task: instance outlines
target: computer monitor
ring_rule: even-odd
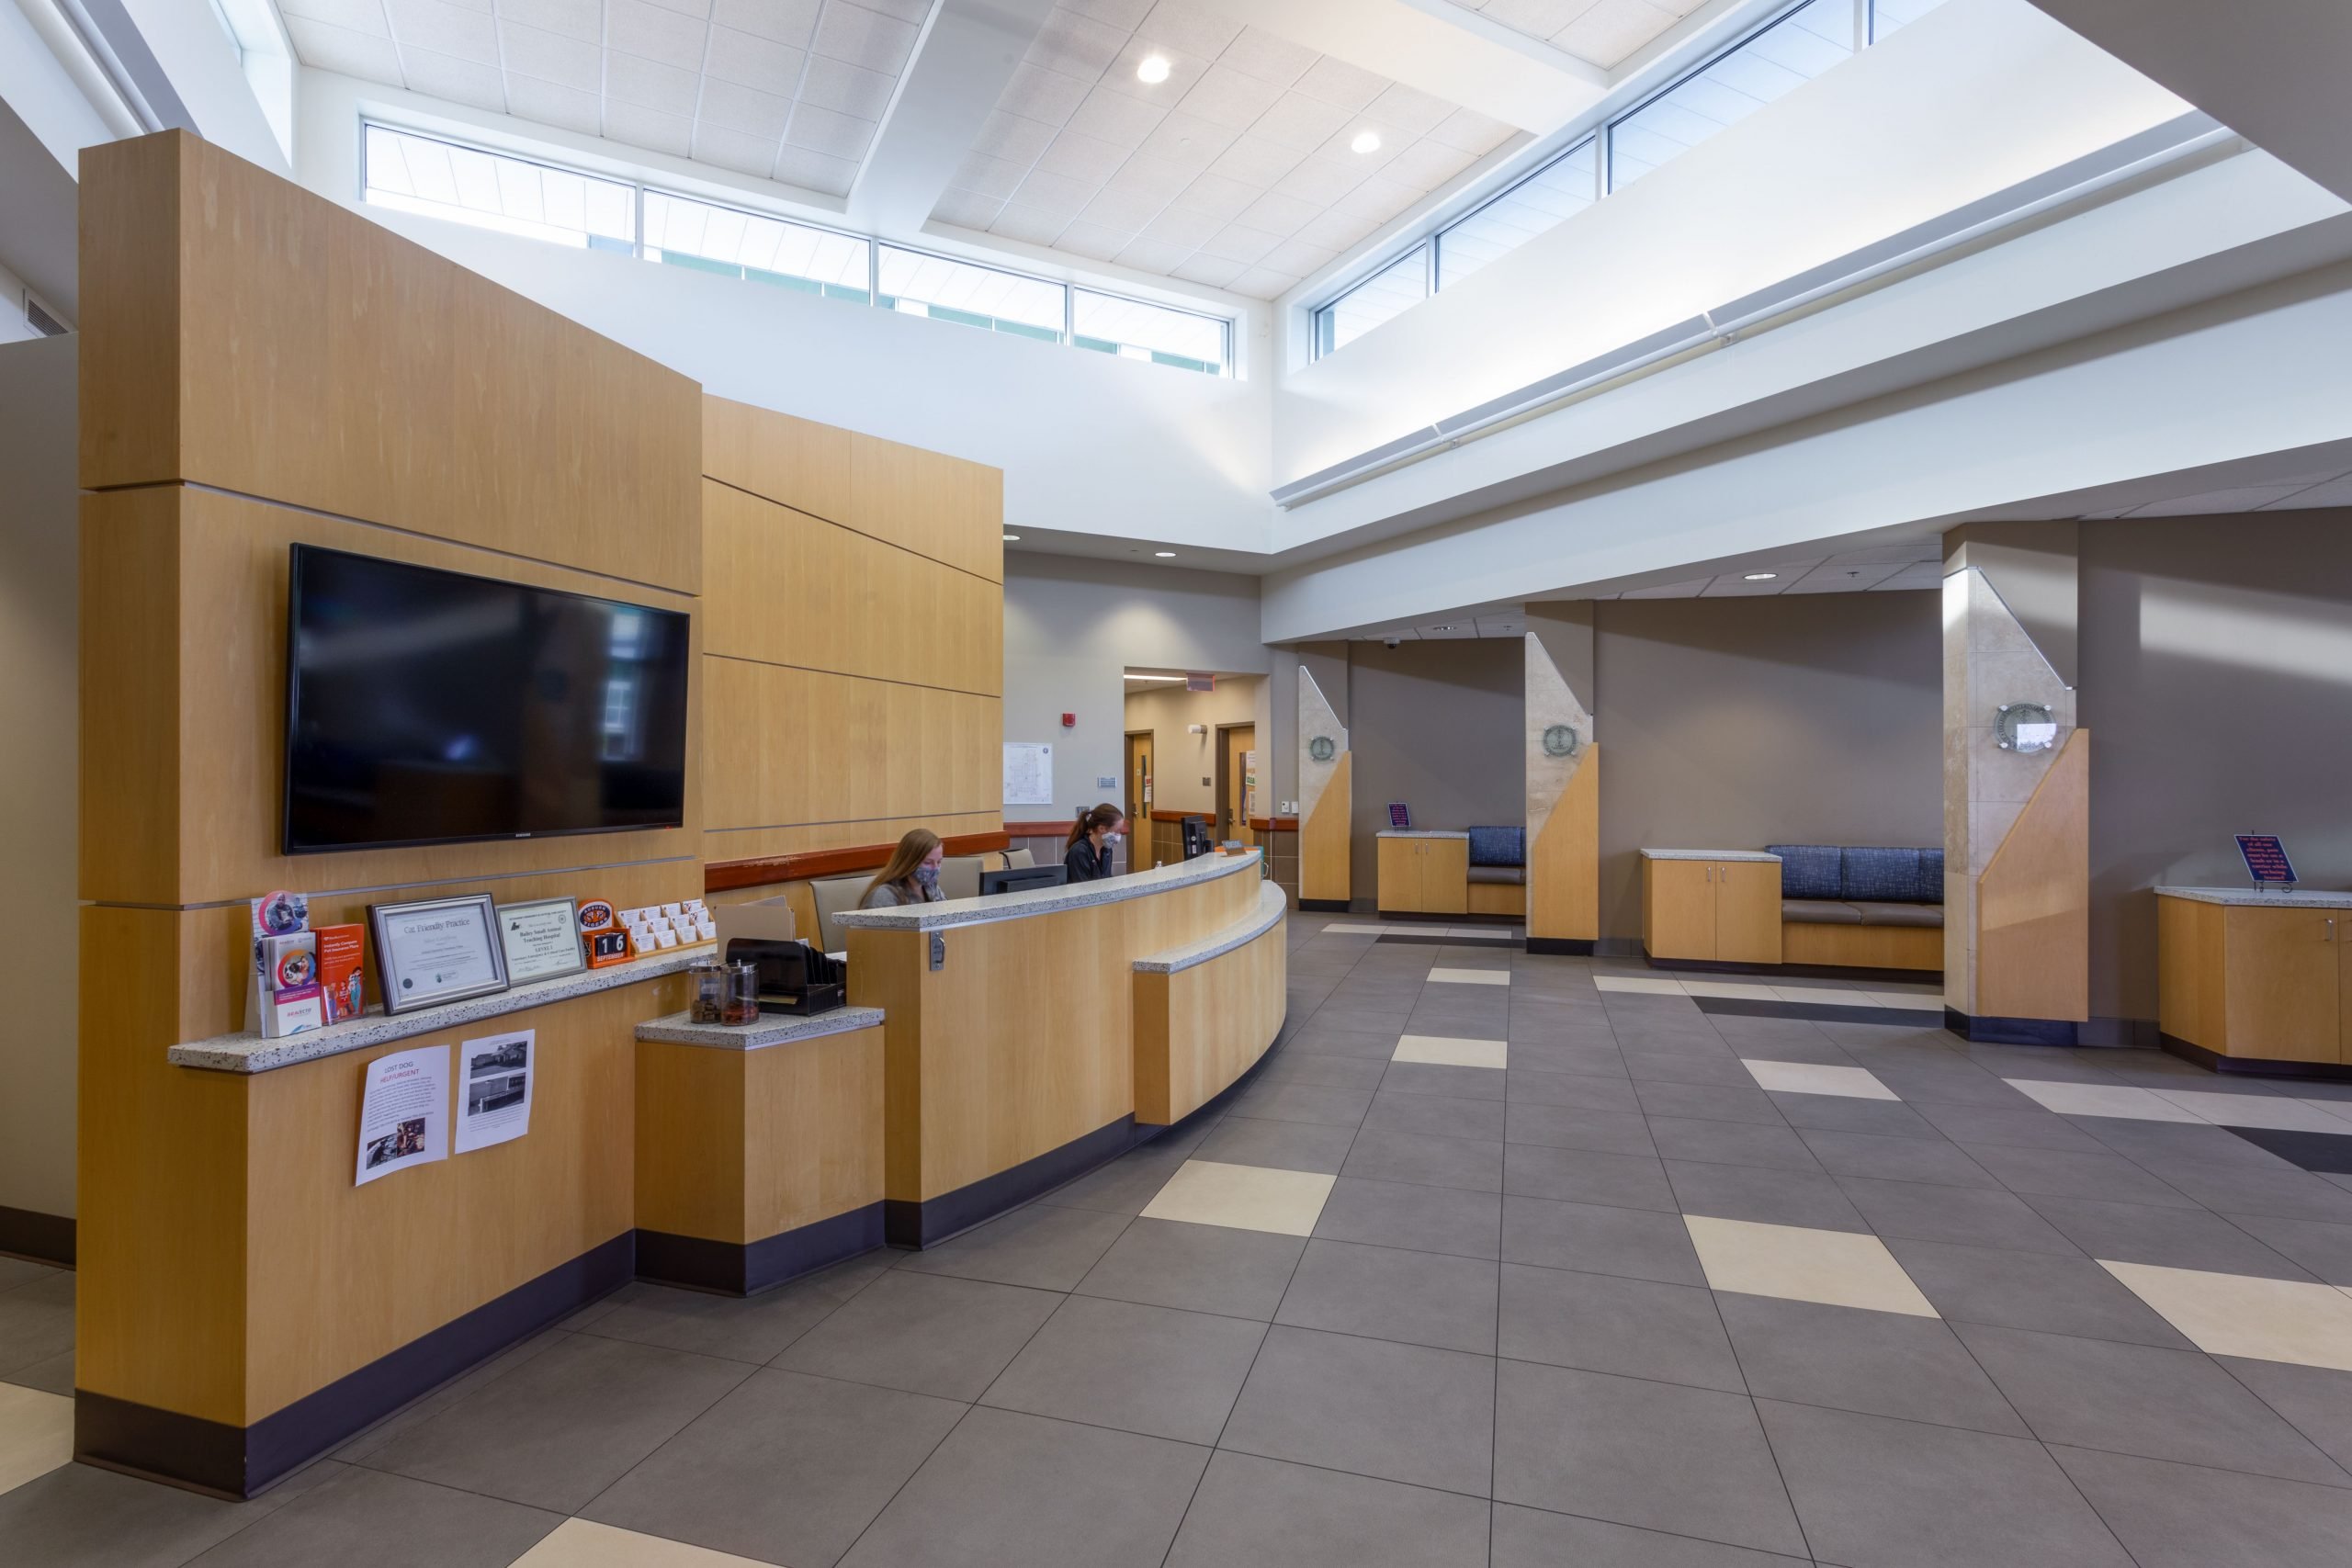
[[[1052,864],[983,871],[980,875],[979,895],[985,897],[1066,885],[1068,878],[1067,864]]]
[[[1189,860],[1210,852],[1211,845],[1209,823],[1205,817],[1189,816],[1182,818],[1181,825],[1183,859]]]

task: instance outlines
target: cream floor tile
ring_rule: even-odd
[[[73,1449],[73,1401],[68,1398],[8,1383],[0,1383],[0,1493],[5,1493],[71,1461]]]
[[[2352,1292],[2332,1286],[2104,1260],[2100,1264],[2197,1346],[2209,1353],[2352,1371]]]
[[[2306,1099],[2298,1101],[2309,1108],[2337,1119],[2344,1126],[2327,1129],[2332,1132],[2342,1132],[2352,1129],[2352,1102]]]
[[[1743,1064],[1760,1088],[1770,1090],[1896,1101],[1900,1098],[1865,1068],[1743,1058]]]
[[[2280,1096],[2243,1095],[2198,1090],[2152,1089],[2161,1098],[2217,1125],[2344,1134],[2352,1133],[2352,1124],[2311,1103]]]
[[[1510,976],[1508,970],[1472,969],[1434,967],[1428,972],[1427,980],[1432,983],[1450,983],[1486,986],[1509,986]]]
[[[1522,928],[1490,926],[1462,926],[1446,928],[1446,934],[1456,936],[1521,939],[1524,936]]]
[[[1407,1034],[1401,1037],[1391,1057],[1394,1061],[1503,1069],[1508,1067],[1508,1042]]]
[[[763,1568],[753,1560],[575,1517],[567,1519],[514,1562],[511,1568]]]
[[[1939,1315],[1905,1273],[1883,1241],[1873,1235],[1690,1215],[1683,1216],[1710,1286],[1715,1290],[1931,1317]]]
[[[1781,999],[1775,988],[1765,985],[1713,980],[1685,979],[1680,982],[1681,988],[1687,995],[1727,998],[1759,1000],[1777,1000]]]
[[[2143,1088],[2013,1078],[2006,1078],[2007,1083],[2051,1111],[2066,1115],[2081,1115],[2193,1123],[2203,1122],[2203,1118]]]
[[[1933,994],[1871,991],[1863,993],[1875,1007],[1940,1013],[1943,1004],[1940,993]]]
[[[1142,1217],[1302,1236],[1310,1235],[1335,1180],[1332,1175],[1187,1160],[1141,1213]]]
[[[1679,982],[1671,979],[1634,976],[1596,975],[1593,979],[1596,988],[1602,991],[1682,996],[1687,995]]]
[[[1878,1005],[1864,992],[1821,987],[1773,987],[1774,995],[1781,1000],[1826,1006],[1862,1007]]]
[[[1451,928],[1435,925],[1415,925],[1396,923],[1332,923],[1319,929],[1325,932],[1346,934],[1442,936],[1450,933]]]

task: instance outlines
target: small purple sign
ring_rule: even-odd
[[[2273,835],[2238,834],[2235,840],[2249,874],[2256,885],[2274,884],[2293,885],[2299,880],[2278,837]]]
[[[1392,830],[1410,830],[1411,825],[1408,807],[1403,803],[1390,803],[1387,807]]]

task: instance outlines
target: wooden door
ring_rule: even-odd
[[[1134,836],[1148,838],[1148,826],[1152,802],[1153,733],[1149,731],[1127,732],[1125,739],[1125,806]]]
[[[1219,793],[1220,839],[1233,839],[1250,845],[1256,841],[1250,825],[1247,794],[1248,765],[1247,755],[1255,746],[1255,725],[1238,725],[1222,728],[1221,738]]]
[[[1644,927],[1645,949],[1652,957],[1711,960],[1716,956],[1717,923],[1713,864],[1700,861],[1644,860]]]
[[[1385,837],[1377,840],[1377,874],[1376,908],[1385,912],[1417,912],[1422,909],[1422,840]]]
[[[1719,863],[1713,865],[1716,903],[1715,959],[1726,963],[1779,964],[1781,960],[1780,866],[1770,862]]]
[[[1467,840],[1459,839],[1423,840],[1422,908],[1430,913],[1458,914],[1466,913]]]
[[[2343,1061],[2339,994],[2343,984],[2341,944],[2335,938],[2343,917],[2335,910],[2231,907],[2224,919],[2228,1054],[2233,1056],[2334,1063]]]

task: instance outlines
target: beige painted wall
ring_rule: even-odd
[[[0,993],[7,996],[10,1017],[0,1040],[0,1206],[60,1216],[75,1213],[74,1166],[77,936],[76,355],[79,338],[67,336],[0,344],[0,468],[8,494],[0,514],[0,720],[8,743],[0,762],[0,873],[9,892],[0,902]]]
[[[2156,1017],[2154,886],[2169,884],[2246,886],[2233,834],[2278,833],[2307,887],[2352,888],[2352,508],[2257,514],[2085,522],[2081,530],[2080,721],[2093,735],[2091,822],[2091,1013],[2145,1021]]]
[[[1600,810],[1600,929],[1603,940],[1638,940],[1641,929],[1639,848],[1756,849],[1773,841],[1934,846],[1942,842],[1940,597],[1932,591],[1740,598],[1606,601],[1597,605],[1595,741],[1604,760]]]
[[[1377,894],[1377,833],[1387,827],[1387,804],[1405,802],[1417,827],[1460,829],[1474,825],[1521,825],[1525,810],[1522,728],[1525,655],[1523,639],[1515,637],[1402,641],[1395,649],[1366,640],[1350,643],[1348,723],[1352,761],[1351,868],[1353,899],[1371,900]]]
[[[1264,676],[1221,676],[1214,693],[1190,693],[1180,682],[1131,686],[1125,703],[1125,731],[1150,730],[1154,733],[1155,781],[1154,809],[1215,814],[1217,726],[1259,724],[1258,748],[1267,750],[1262,719]],[[1207,727],[1204,734],[1190,734],[1187,727],[1196,724]]]

